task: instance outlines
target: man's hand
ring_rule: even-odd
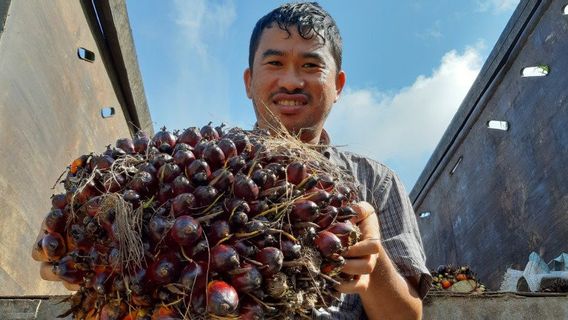
[[[361,235],[361,240],[357,243],[349,248],[344,255],[346,262],[342,270],[342,272],[355,276],[354,280],[341,282],[343,283],[336,288],[341,292],[346,293],[355,293],[360,294],[364,293],[367,289],[371,280],[370,275],[375,269],[379,255],[381,245],[379,224],[377,215],[373,207],[368,202],[359,202],[351,207],[357,212],[357,216],[352,219],[352,222],[360,227]]]

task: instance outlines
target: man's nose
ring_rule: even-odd
[[[280,87],[287,90],[288,92],[292,92],[304,88],[305,82],[300,72],[294,68],[287,68],[281,75],[279,82]]]

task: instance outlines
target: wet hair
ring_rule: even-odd
[[[261,35],[263,31],[276,25],[282,30],[286,31],[291,36],[290,27],[296,27],[299,35],[303,38],[308,40],[316,36],[323,40],[324,44],[329,43],[329,47],[337,68],[337,72],[341,71],[342,55],[342,39],[338,28],[333,18],[316,2],[304,2],[300,3],[290,3],[284,4],[270,12],[259,20],[254,27],[251,37],[249,47],[249,68],[252,70],[255,52],[258,48]]]

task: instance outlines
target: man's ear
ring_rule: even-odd
[[[252,99],[251,88],[251,83],[252,71],[249,69],[251,68],[246,68],[244,72],[243,76],[245,87],[246,93],[248,98],[251,99]]]
[[[337,74],[336,79],[336,96],[334,100],[334,102],[336,102],[340,95],[340,93],[341,93],[346,81],[346,75],[344,71],[341,71]]]

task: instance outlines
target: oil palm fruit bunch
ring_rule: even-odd
[[[223,126],[209,125],[171,132],[164,128],[151,137],[139,132],[132,138],[119,139],[103,153],[82,155],[72,162],[60,179],[66,192],[52,196],[52,206],[42,226],[44,234],[34,248],[41,261],[49,261],[60,279],[81,287],[70,299],[71,308],[64,316],[71,314],[77,319],[258,319],[280,317],[293,319],[310,316],[314,309],[329,306],[338,296],[333,288],[339,280],[348,278],[341,270],[345,250],[359,240],[359,230],[351,221],[355,214],[350,205],[356,201],[356,188],[351,177],[330,162],[311,146],[305,145],[284,132],[272,134],[260,130],[246,131],[236,128],[226,132]]]
[[[469,266],[440,265],[436,270],[431,272],[433,278],[432,287],[434,291],[447,291],[463,293],[480,293],[485,291],[485,286],[479,282],[475,274]]]

